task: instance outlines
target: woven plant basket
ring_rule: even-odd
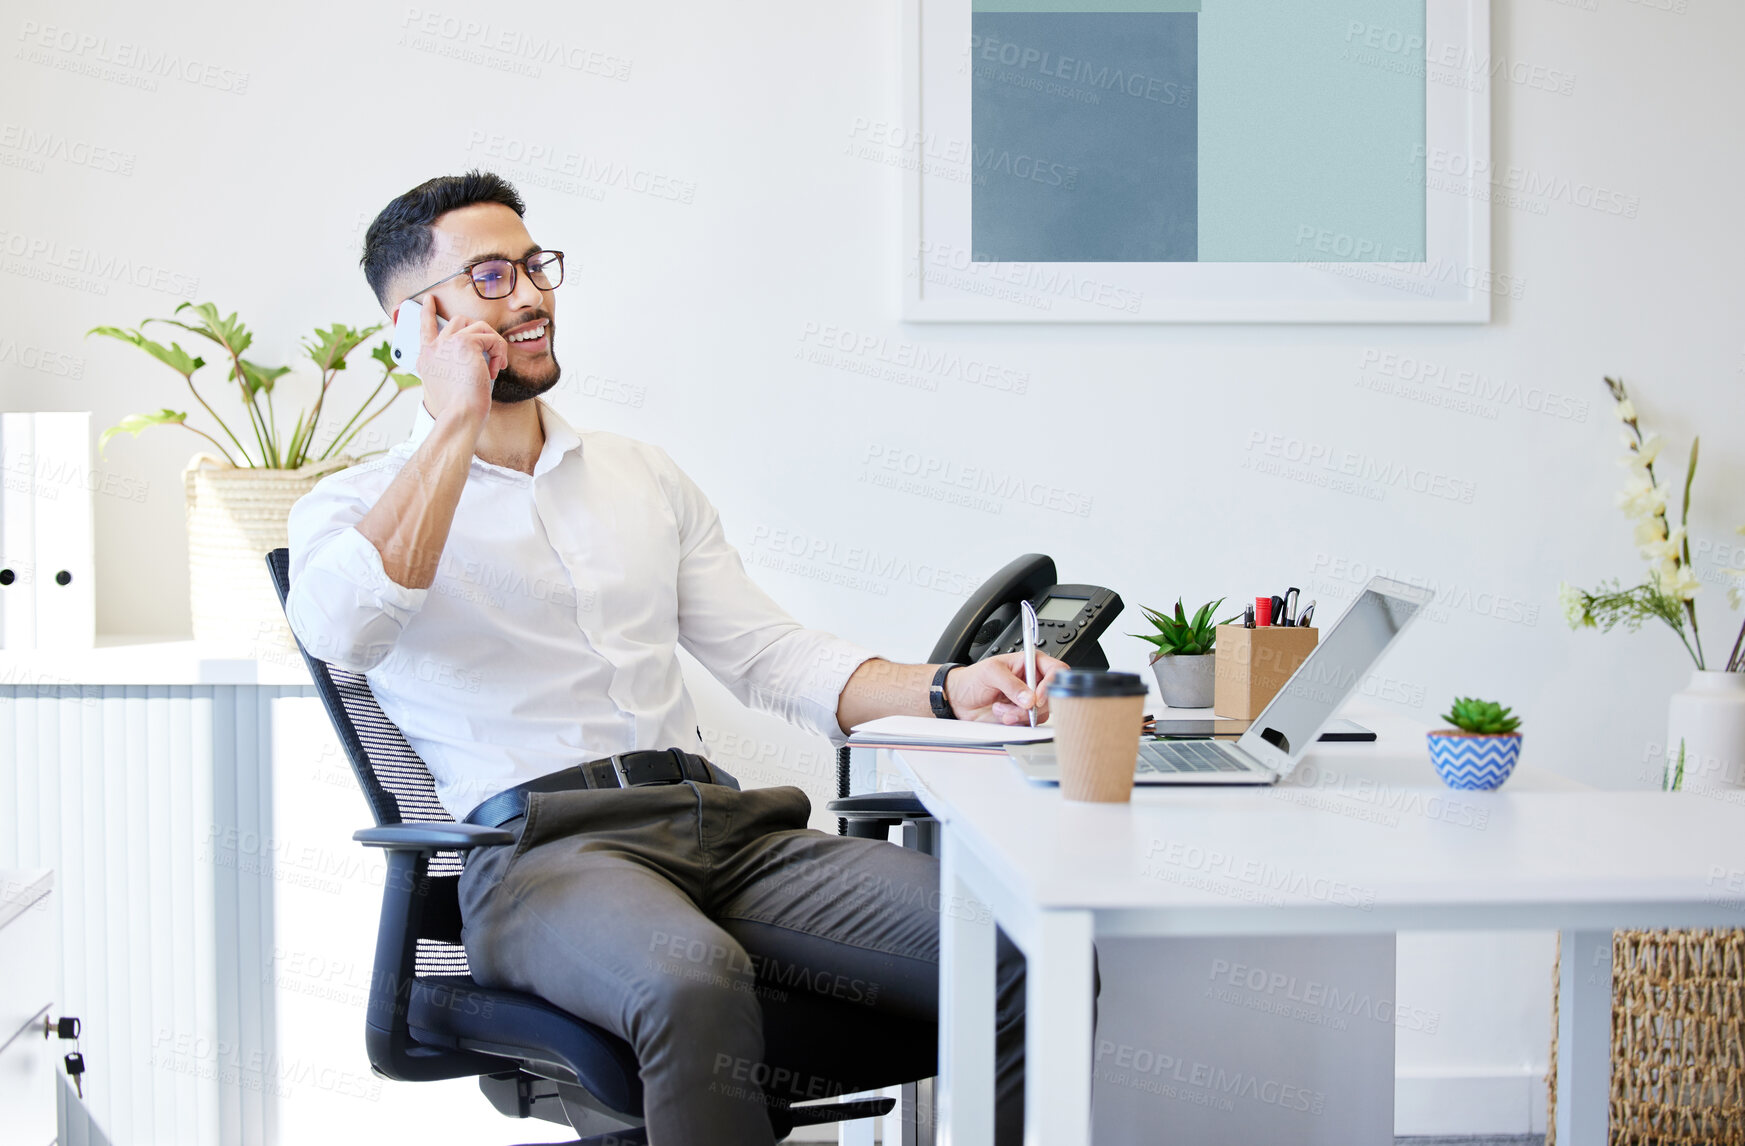
[[[1614,935],[1609,1139],[1616,1146],[1745,1146],[1745,929],[1621,931]],[[1547,1146],[1555,1146],[1558,962],[1554,962],[1551,1054]]]
[[[192,622],[196,640],[222,646],[244,656],[294,662],[298,653],[266,569],[264,554],[287,543],[287,520],[291,507],[324,476],[356,463],[351,457],[332,458],[291,470],[237,467],[205,453],[191,458],[183,473],[186,500]]]

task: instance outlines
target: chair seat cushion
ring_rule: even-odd
[[[408,1022],[413,1038],[430,1045],[500,1055],[525,1062],[530,1072],[581,1085],[600,1101],[618,1112],[639,1117],[642,1111],[642,1088],[634,1052],[627,1042],[530,994],[480,987],[469,975],[414,978],[408,1005]]]

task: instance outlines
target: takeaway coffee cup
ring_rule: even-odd
[[[1058,672],[1049,680],[1048,693],[1063,798],[1087,802],[1127,802],[1131,798],[1146,689],[1138,674],[1069,668]]]

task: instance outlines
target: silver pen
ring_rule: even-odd
[[[1039,632],[1038,618],[1032,605],[1026,599],[1020,602],[1022,622],[1022,629],[1026,684],[1031,693],[1032,703],[1028,713],[1030,727],[1036,727],[1035,698],[1036,682],[1036,648]]]

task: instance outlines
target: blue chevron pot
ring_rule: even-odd
[[[1429,731],[1427,739],[1432,762],[1444,782],[1453,789],[1486,790],[1498,788],[1508,779],[1518,761],[1522,744],[1522,734],[1518,732],[1505,734],[1472,734],[1453,729]]]

